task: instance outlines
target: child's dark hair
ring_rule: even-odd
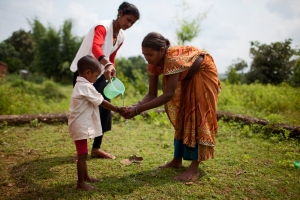
[[[158,51],[163,47],[165,47],[165,49],[168,49],[170,45],[170,41],[166,38],[165,38],[160,34],[156,32],[149,32],[145,37],[142,42],[142,47],[150,48],[156,51]]]
[[[78,60],[77,64],[78,72],[79,74],[83,74],[85,72],[83,71],[90,70],[92,73],[95,72],[100,69],[101,71],[101,67],[100,64],[93,56],[87,55],[83,57]]]
[[[118,12],[122,11],[122,14],[125,15],[127,14],[128,16],[129,14],[134,16],[138,19],[137,20],[140,18],[140,14],[139,11],[136,6],[127,2],[123,2],[119,7],[118,11],[120,11]]]

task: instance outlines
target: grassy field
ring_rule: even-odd
[[[198,180],[189,185],[173,180],[176,175],[184,171],[190,162],[184,161],[184,168],[178,169],[157,169],[158,166],[169,161],[173,155],[173,128],[169,125],[166,115],[160,115],[153,116],[144,120],[140,115],[134,120],[125,121],[121,118],[115,117],[112,131],[106,133],[104,138],[103,149],[113,153],[117,158],[116,160],[94,159],[89,158],[87,162],[90,175],[100,178],[100,182],[94,183],[98,190],[93,192],[81,192],[75,190],[76,180],[76,165],[72,162],[72,158],[75,153],[75,148],[69,137],[66,124],[49,125],[41,124],[34,121],[29,125],[17,127],[9,127],[2,125],[0,131],[0,199],[116,199],[300,199],[300,170],[293,167],[293,162],[300,159],[300,148],[299,141],[285,139],[278,136],[265,136],[261,134],[254,128],[233,123],[224,123],[219,120],[219,129],[215,151],[215,158],[206,162],[199,167],[201,174]],[[143,162],[138,164],[124,165],[120,161],[128,158],[132,155],[136,155],[144,158]],[[89,140],[89,150],[93,141]]]
[[[262,85],[257,83],[249,85],[232,85],[222,81],[222,87],[223,89],[219,96],[218,106],[218,110],[238,114],[247,115],[253,117],[266,119],[273,123],[285,123],[296,126],[300,126],[300,88],[293,88],[286,84],[276,85]],[[10,77],[5,80],[0,80],[0,115],[27,114],[59,113],[68,111],[70,97],[72,92],[72,85],[61,85],[50,81],[46,81],[42,84],[36,84],[19,79],[16,77]],[[140,100],[146,94],[139,94],[132,85],[129,84],[126,88],[124,99],[124,105],[130,105]],[[123,102],[122,98],[117,98],[112,100],[113,103],[119,106],[123,106]]]
[[[218,122],[219,128],[215,158],[200,165],[201,177],[190,185],[172,180],[175,176],[185,170],[190,162],[184,161],[184,168],[178,169],[157,169],[158,166],[171,160],[173,155],[173,130],[166,115],[150,111],[148,119],[138,116],[133,120],[126,121],[118,116],[114,117],[113,130],[105,134],[102,148],[114,154],[117,160],[88,159],[88,165],[90,174],[102,180],[94,184],[99,189],[94,192],[79,192],[75,190],[76,178],[76,165],[72,162],[72,158],[76,152],[65,124],[47,125],[39,123],[35,120],[27,125],[16,127],[9,127],[4,124],[0,124],[0,199],[174,199],[300,199],[300,170],[295,168],[293,163],[300,159],[300,140],[287,139],[286,135],[274,135],[266,133],[266,129],[254,125],[248,126],[231,122],[230,123]],[[300,126],[300,90],[284,84],[276,86],[255,84],[247,85],[233,85],[222,83],[223,90],[219,97],[218,110],[260,118],[268,119],[272,123],[285,123]],[[42,84],[36,84],[10,77],[5,80],[0,80],[0,114],[4,115],[15,114],[28,114],[59,113],[68,111],[69,101],[72,90],[72,85],[60,85],[50,81],[46,81]],[[119,98],[111,100],[114,104],[119,106],[132,104],[141,99],[142,95],[137,93],[132,85],[126,88],[125,99]],[[144,161],[138,164],[125,165],[120,162],[134,154],[143,157]],[[89,143],[89,149],[92,144],[92,139]]]

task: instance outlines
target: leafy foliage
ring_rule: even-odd
[[[21,69],[26,69],[30,71],[32,75],[38,74],[41,76],[45,76],[49,79],[59,82],[71,82],[72,78],[72,73],[69,68],[70,64],[75,56],[82,39],[75,37],[71,34],[72,26],[72,20],[65,20],[61,29],[57,30],[52,26],[46,27],[35,17],[32,21],[28,21],[31,27],[31,32],[26,32],[23,30],[15,31],[12,36],[0,44],[1,45],[0,52],[0,60],[8,64],[9,68],[9,72],[13,73]]]
[[[72,78],[72,73],[69,69],[70,64],[75,56],[81,42],[81,40],[71,34],[72,26],[72,20],[65,20],[62,29],[56,30],[50,26],[46,29],[36,18],[31,23],[35,45],[35,71],[45,75],[46,77],[55,81],[61,82],[63,81],[67,82],[71,82]]]
[[[289,83],[293,86],[295,87],[299,87],[300,85],[300,51],[298,51],[298,55],[295,57],[299,57],[297,59],[293,60],[293,66],[294,66],[293,68],[292,75],[291,79]]]
[[[178,5],[178,6],[182,12],[182,14],[177,13],[176,17],[176,22],[179,26],[180,27],[176,29],[175,34],[176,32],[177,41],[178,45],[183,45],[187,42],[191,41],[199,35],[200,31],[200,27],[202,20],[206,17],[206,13],[202,14],[201,13],[197,13],[195,17],[191,18],[191,8],[187,2],[183,1],[182,1],[181,5]]]
[[[300,92],[298,88],[294,88],[289,85],[285,83],[280,84],[276,86],[270,84],[264,85],[257,83],[238,85],[233,85],[227,82],[222,82],[222,91],[219,95],[218,110],[226,111],[232,113],[237,113],[259,118],[267,118],[270,116],[278,115],[281,123],[286,123],[295,125],[299,125],[300,109],[300,105],[296,102],[300,102]]]
[[[247,82],[252,83],[256,81],[265,84],[271,83],[272,84],[279,84],[283,82],[290,82],[294,74],[296,56],[298,56],[296,49],[291,49],[291,45],[292,39],[288,39],[283,42],[276,42],[269,45],[265,44],[261,44],[256,41],[251,43],[250,54],[253,59],[252,63],[250,67],[250,71],[246,74]]]
[[[130,84],[132,84],[136,90],[138,92],[142,94],[146,93],[148,90],[148,81],[147,64],[142,56],[137,56],[135,57],[129,57],[128,59],[124,58],[117,58],[116,60],[116,64],[118,76],[119,78],[119,74],[122,74],[122,77],[126,77]]]
[[[264,85],[258,83],[237,85],[233,85],[227,82],[221,82],[222,91],[219,95],[218,106],[218,110],[233,113],[251,116],[252,117],[276,120],[281,123],[285,123],[293,125],[299,125],[300,111],[300,92],[298,88],[294,88],[285,83],[280,84],[276,86],[270,84]],[[64,112],[68,110],[69,104],[69,100],[72,90],[72,85],[60,85],[50,81],[44,81],[44,83],[35,84],[32,82],[22,80],[16,76],[9,75],[3,80],[2,78],[0,85],[0,103],[2,107],[0,110],[0,114],[21,114],[55,112]],[[143,91],[139,91],[137,86],[131,83],[122,73],[118,73],[118,78],[124,83],[126,90],[125,89],[124,100],[120,97],[112,99],[112,103],[118,106],[125,106],[135,104],[146,94],[147,90]],[[137,85],[142,85],[141,88],[146,87],[145,80],[139,80]],[[18,107],[18,110],[11,110],[11,106]],[[158,95],[163,94],[160,89]],[[22,98],[26,94],[28,99]]]
[[[39,39],[40,43],[37,43],[36,56],[37,54],[36,61],[37,71],[45,75],[49,79],[53,78],[58,81],[60,78],[60,65],[61,55],[59,50],[60,46],[60,38],[59,34],[54,28],[50,27],[47,31],[47,32],[43,37]]]
[[[32,36],[30,32],[27,32],[21,29],[18,31],[13,32],[12,36],[10,37],[6,40],[4,42],[13,46],[15,49],[20,55],[21,56],[18,56],[26,66],[29,66],[33,60],[33,43]]]
[[[227,76],[227,81],[231,84],[238,84],[239,82],[239,74],[237,73],[235,68],[233,67],[229,67],[228,71],[226,72]]]
[[[15,50],[14,46],[13,46],[10,44],[3,42],[1,43],[0,44],[0,61],[4,62],[5,63],[9,66],[8,71],[11,73],[19,70],[23,68],[24,65],[22,61],[19,57],[20,53]]]
[[[61,90],[62,86],[59,87],[57,84],[51,81],[47,81],[42,84],[35,84],[31,82],[23,80],[16,76],[9,75],[5,80],[0,79],[0,115],[25,114],[51,113],[54,112],[64,112],[68,110],[69,98],[70,94],[67,93],[71,92],[63,93]]]
[[[226,73],[227,77],[227,81],[232,84],[245,83],[245,80],[244,69],[248,67],[248,64],[243,60],[239,58],[232,63],[228,68],[227,72]],[[241,73],[238,73],[238,71],[241,71]]]

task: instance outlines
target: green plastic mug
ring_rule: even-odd
[[[294,164],[295,168],[300,169],[300,161],[295,161]]]
[[[104,89],[104,94],[107,98],[112,99],[120,95],[121,94],[123,95],[125,91],[125,87],[124,85],[118,78],[112,77],[111,81]]]

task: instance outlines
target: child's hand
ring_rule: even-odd
[[[126,112],[124,111],[128,108],[123,106],[121,107],[119,107],[119,114],[124,113],[122,112]]]
[[[131,109],[130,108],[134,107],[132,106],[127,106],[125,107],[120,107],[119,112],[120,115],[125,118],[125,113],[129,112],[127,111]]]
[[[120,112],[120,115],[126,119],[128,119],[132,118],[137,115],[136,110],[136,106],[127,106],[126,108],[121,111],[123,112]]]

